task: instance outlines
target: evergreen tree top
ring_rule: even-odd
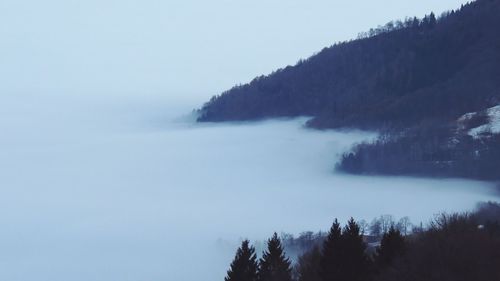
[[[353,218],[351,218],[348,222],[344,229],[344,236],[349,237],[356,237],[362,238],[362,236],[360,234],[360,228]]]
[[[339,266],[341,261],[342,255],[342,244],[341,246],[342,231],[341,226],[337,219],[335,219],[333,224],[323,245],[322,253],[320,261],[319,274],[322,280],[326,281],[335,280],[336,277],[339,271]]]
[[[271,239],[269,239],[267,244],[268,248],[264,253],[260,262],[259,281],[292,281],[291,272],[291,262],[286,256],[277,233],[274,233]]]
[[[225,281],[258,281],[258,264],[256,260],[255,250],[253,246],[250,245],[248,240],[244,240],[241,245],[241,246],[237,251],[234,259],[230,266],[226,276]]]
[[[381,241],[380,247],[377,248],[375,259],[377,265],[381,268],[388,266],[398,257],[403,255],[406,250],[406,241],[404,237],[399,230],[398,230],[392,225],[390,229],[387,233],[385,233]]]
[[[342,234],[342,229],[340,224],[336,218],[334,221],[334,222],[331,227],[324,245],[325,247],[329,247],[333,246],[332,243],[334,243],[339,240]]]

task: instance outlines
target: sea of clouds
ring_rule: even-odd
[[[16,97],[2,98],[0,120],[0,279],[28,281],[105,280],[222,280],[240,239],[264,240],[275,231],[297,234],[306,230],[327,230],[335,216],[344,221],[350,217],[368,220],[382,214],[408,216],[415,222],[426,222],[440,211],[462,211],[472,209],[477,202],[496,198],[490,184],[463,180],[440,180],[352,176],[335,173],[333,168],[340,155],[357,142],[373,138],[376,134],[360,132],[313,131],[303,127],[306,118],[245,123],[211,124],[196,124],[189,111],[198,104],[175,102],[159,99],[140,99],[80,98],[20,95]]]

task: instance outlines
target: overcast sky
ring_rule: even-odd
[[[304,58],[337,41],[353,38],[360,32],[395,19],[416,15],[421,16],[432,11],[437,13],[458,7],[466,0],[388,0],[384,1],[364,0],[340,0],[286,1],[264,0],[241,1],[225,0],[200,1],[192,0],[177,1],[161,0],[18,0],[14,1],[0,0],[0,95],[28,94],[101,95],[162,95],[174,97],[190,97],[203,100],[238,83],[246,82],[256,76],[295,62],[300,58]]]

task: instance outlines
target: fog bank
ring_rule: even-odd
[[[439,211],[459,211],[471,209],[476,202],[495,198],[489,184],[469,181],[347,176],[334,173],[333,168],[338,156],[356,142],[371,138],[373,134],[353,132],[315,131],[302,128],[306,119],[278,120],[253,123],[225,124],[195,124],[188,114],[197,104],[190,101],[174,103],[167,99],[124,99],[21,96],[1,99],[0,180],[0,269],[0,280],[44,281],[73,280],[222,280],[239,239],[243,237],[262,241],[275,231],[297,233],[306,230],[326,230],[335,216],[344,221],[350,216],[368,220],[381,214],[408,215],[415,222],[426,221]]]

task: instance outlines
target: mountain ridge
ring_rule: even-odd
[[[397,135],[404,131],[407,138],[426,146],[426,141],[421,140],[421,135],[431,138],[439,137],[439,145],[433,145],[434,152],[421,152],[439,154],[456,128],[458,118],[467,112],[478,112],[500,104],[500,28],[500,0],[478,0],[464,5],[459,9],[445,13],[437,19],[433,13],[421,19],[408,18],[404,21],[391,22],[384,27],[366,33],[358,39],[333,45],[311,57],[266,76],[257,77],[248,84],[237,86],[213,98],[199,110],[198,122],[209,122],[254,120],[277,117],[314,116],[307,125],[314,128],[350,128],[376,130]],[[363,149],[357,149],[357,158],[350,155],[343,160],[339,168],[343,168],[343,163],[356,161],[374,164],[366,145]],[[342,169],[347,171],[359,173],[389,173],[383,169],[369,170],[364,164],[355,169]],[[458,173],[441,173],[436,174],[477,178],[484,177],[463,172]],[[486,178],[500,178],[500,170],[494,168]],[[402,169],[395,174],[414,174],[414,169]],[[403,168],[408,161],[402,151],[399,161]],[[464,135],[458,138],[464,142],[479,142]],[[495,148],[499,145],[494,142],[487,145]],[[393,138],[390,142],[385,138],[386,143],[399,142]],[[371,148],[382,146],[379,142]],[[458,152],[447,153],[454,155]]]

